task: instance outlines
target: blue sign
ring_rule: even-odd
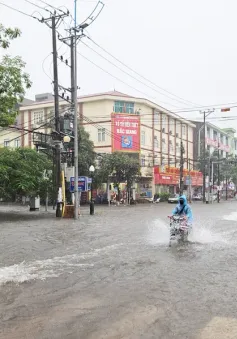
[[[79,177],[78,178],[78,190],[79,192],[83,192],[88,191],[88,178],[83,176]],[[70,191],[71,193],[74,192],[74,177],[71,177],[70,180]]]

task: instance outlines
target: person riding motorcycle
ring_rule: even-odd
[[[192,224],[193,218],[191,207],[188,205],[186,196],[184,195],[183,195],[179,197],[179,201],[175,209],[173,210],[172,215],[174,215],[185,216],[185,217],[187,220],[187,226],[190,228],[192,228]]]

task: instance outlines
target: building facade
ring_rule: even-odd
[[[150,101],[146,99],[134,97],[115,91],[105,93],[89,95],[78,98],[78,110],[79,120],[89,134],[97,153],[110,153],[114,151],[122,151],[122,149],[118,149],[118,140],[123,140],[123,147],[126,152],[133,151],[139,155],[141,167],[142,179],[138,189],[139,193],[150,196],[156,191],[167,190],[169,186],[174,187],[178,186],[178,181],[173,180],[175,173],[175,169],[179,169],[180,165],[181,149],[181,142],[184,150],[184,168],[192,170],[194,165],[193,162],[194,140],[193,138],[195,125]],[[37,132],[50,133],[54,115],[54,104],[52,100],[47,100],[31,104],[20,108],[18,123],[26,129],[37,129]],[[26,133],[22,129],[21,136],[21,146],[26,147],[34,147],[32,133]],[[69,108],[68,104],[64,101],[60,101],[60,111],[63,115]],[[161,179],[164,174],[167,177],[166,180]],[[139,133],[139,137],[135,137],[135,133]],[[168,178],[173,178],[169,182]],[[154,168],[156,173],[160,175],[155,175]]]
[[[208,122],[207,121],[205,132],[205,146],[207,150],[211,154],[215,151],[219,149],[221,159],[222,158],[226,158],[230,156],[237,156],[237,141],[235,136],[236,130],[232,128],[228,128],[222,129]],[[198,159],[200,156],[202,150],[201,145],[203,145],[204,137],[204,126],[202,122],[197,122],[193,121],[196,127],[194,134],[194,148],[193,152],[194,156],[194,159]]]

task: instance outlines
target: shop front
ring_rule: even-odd
[[[161,168],[160,166],[154,166],[154,176],[155,192],[159,193],[163,193],[163,192],[172,194],[179,193],[180,177],[180,168],[166,166]],[[192,170],[184,169],[183,171],[184,189],[185,191],[189,191],[191,187],[193,191],[197,189],[202,186],[203,176],[201,172]]]

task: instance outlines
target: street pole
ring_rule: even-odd
[[[184,164],[184,160],[183,156],[184,152],[183,142],[181,139],[181,141],[180,148],[181,146],[180,152],[181,150],[180,154],[181,152],[180,161],[180,197],[183,193],[183,174]]]
[[[189,203],[193,202],[192,201],[191,196],[191,188],[192,190],[191,185],[191,172],[190,174],[191,168],[190,159],[188,159],[188,163],[189,177]]]
[[[219,143],[219,139],[218,142],[218,190],[217,194],[218,192],[217,199],[218,203],[220,203],[220,166],[219,161],[220,163],[220,156]]]
[[[203,140],[203,165],[204,163],[203,172],[203,202],[204,204],[206,200],[205,196],[206,192],[206,117],[207,117],[215,110],[207,110],[209,111],[204,111],[199,113],[203,114],[204,119],[203,120],[204,135]],[[200,140],[199,141],[200,143]]]
[[[213,193],[214,179],[214,165],[213,167],[214,164],[212,160],[211,167],[211,178],[212,186],[211,191],[212,195],[211,196],[213,197]],[[213,202],[213,198],[212,199],[212,204]]]
[[[60,134],[60,129],[59,108],[59,100],[58,79],[58,75],[57,56],[57,52],[56,31],[56,20],[55,16],[52,16],[52,34],[53,56],[53,63],[54,91],[54,95],[55,117],[55,129],[59,136]],[[62,217],[62,204],[60,190],[61,192],[61,153],[60,142],[58,141],[55,147],[56,152],[55,157],[56,155],[56,178],[57,196],[56,213],[56,217]]]
[[[77,100],[77,33],[76,29],[77,17],[77,0],[74,0],[74,37],[72,37],[71,43],[74,39],[74,43],[72,43],[72,49],[74,45],[74,50],[73,52],[72,50],[72,55],[74,51],[74,64],[73,62],[72,64],[72,77],[74,80],[73,88],[72,89],[73,93],[74,117],[74,173],[74,183],[75,181],[74,190],[74,219],[77,220],[78,218],[79,207],[78,190],[78,126],[77,105],[78,107]]]
[[[227,171],[226,174],[226,202],[228,199],[228,182]]]

